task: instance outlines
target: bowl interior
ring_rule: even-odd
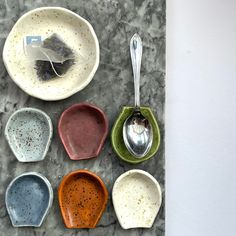
[[[61,183],[59,190],[59,198],[60,206],[63,218],[65,223],[68,228],[94,228],[101,216],[105,208],[107,201],[108,194],[104,184],[100,179],[93,174],[91,174],[86,171],[77,171],[65,177],[64,176],[65,180]]]
[[[123,108],[114,125],[112,129],[111,139],[112,141],[112,145],[113,149],[120,158],[125,161],[130,163],[135,164],[145,161],[154,156],[158,149],[160,144],[160,133],[158,125],[156,120],[150,108],[148,107],[141,107],[141,111],[144,116],[149,120],[152,126],[153,130],[153,141],[151,149],[149,151],[145,156],[141,158],[137,158],[130,153],[127,149],[124,142],[123,137],[123,125],[126,119],[131,115],[133,111],[133,107],[123,107]]]
[[[48,208],[49,203],[50,199],[50,195],[48,187],[43,179],[35,175],[25,175],[16,179],[9,188],[6,197],[6,202],[9,214],[13,225],[18,226],[39,226]]]
[[[33,96],[46,100],[57,100],[68,97],[86,86],[92,78],[97,68],[99,59],[99,48],[97,38],[91,25],[85,20],[76,14],[64,8],[50,7],[39,8],[29,12],[22,16],[17,22],[10,33],[7,39],[4,47],[3,56],[4,62],[11,77],[24,91]],[[41,81],[37,75],[37,72],[35,68],[35,61],[33,61],[26,56],[24,52],[23,42],[25,36],[42,36],[44,39],[50,36],[54,33],[56,33],[68,47],[72,49],[76,56],[74,65],[72,65],[62,78],[52,79],[48,81]]]
[[[29,162],[38,161],[44,159],[48,149],[51,140],[52,130],[50,118],[40,111],[36,109],[28,108],[24,108],[17,111],[10,117],[6,126],[5,133],[10,147],[15,155],[19,161],[25,162]]]

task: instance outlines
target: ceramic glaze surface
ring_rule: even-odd
[[[60,100],[72,95],[85,87],[92,79],[97,69],[99,62],[99,47],[97,38],[91,25],[84,19],[78,15],[64,8],[48,7],[50,8],[44,7],[28,12],[19,19],[8,36],[3,51],[3,60],[10,76],[19,87],[32,96],[45,100]],[[38,78],[34,63],[36,62],[25,55],[23,44],[24,38],[27,36],[42,36],[44,39],[50,36],[54,33],[58,34],[63,42],[67,44],[75,53],[75,65],[71,67],[62,77],[48,81],[42,81]]]
[[[108,195],[107,189],[101,179],[93,173],[88,171],[83,170],[79,170],[71,173],[69,175],[65,176],[59,188],[59,203],[61,210],[62,215],[67,228],[94,228],[99,220],[104,210],[107,203]]]
[[[140,109],[142,113],[149,121],[152,126],[153,132],[153,142],[151,147],[149,151],[145,156],[141,158],[137,158],[129,152],[125,145],[123,138],[123,125],[126,119],[131,115],[133,111],[133,107],[123,107],[123,108],[117,119],[114,124],[112,130],[111,138],[113,150],[114,150],[118,157],[124,161],[134,164],[137,164],[149,159],[154,156],[156,152],[157,152],[160,145],[160,134],[159,127],[151,109],[148,107],[140,107]]]
[[[38,174],[34,173],[27,173],[21,176],[20,176],[12,181],[7,190],[6,195],[6,203],[9,215],[14,227],[31,226],[38,227],[41,225],[44,218],[47,212],[51,205],[53,196],[52,195],[52,190],[50,185],[46,178]]]
[[[7,123],[5,130],[5,135],[12,150],[18,160],[22,162],[31,162],[43,160],[48,150],[51,141],[52,133],[52,125],[50,117],[43,112],[37,109],[31,108],[24,108],[19,110],[12,114]]]
[[[103,111],[99,108],[91,104],[85,103],[77,104],[70,107],[64,111],[60,118],[58,127],[60,136],[66,150],[70,158],[73,160],[87,159],[98,156],[100,152],[108,132],[108,121]]]
[[[135,228],[148,228],[152,227],[152,225],[159,210],[162,200],[160,187],[157,181],[148,173],[144,171],[140,170],[131,170],[121,175],[116,181],[113,188],[112,197],[113,203],[119,222],[124,229]]]

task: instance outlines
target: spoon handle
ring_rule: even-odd
[[[132,64],[134,80],[135,99],[135,108],[139,108],[140,106],[140,70],[141,66],[142,50],[142,42],[140,37],[136,32],[131,39],[130,44],[130,52]]]

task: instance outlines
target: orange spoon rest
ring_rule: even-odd
[[[59,204],[64,222],[67,228],[95,228],[103,213],[106,207],[107,202],[108,198],[108,192],[105,185],[101,179],[95,173],[85,170],[77,170],[66,175],[62,180],[58,190]]]

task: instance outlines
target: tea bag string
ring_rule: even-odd
[[[47,54],[48,53],[45,53],[40,47],[39,49],[48,59],[54,72],[58,77],[63,78],[64,76],[63,75],[59,75],[56,70],[53,64],[53,63],[50,58]]]

